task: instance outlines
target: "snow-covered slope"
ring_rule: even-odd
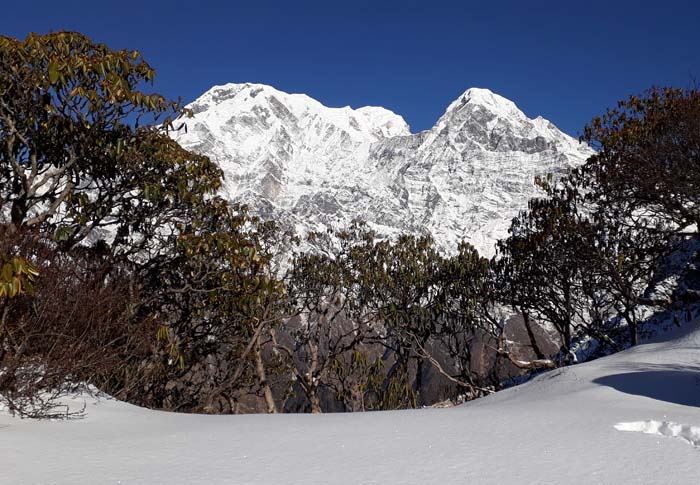
[[[273,217],[300,231],[322,230],[329,226],[342,227],[359,217],[384,236],[400,232],[431,233],[443,249],[450,250],[463,238],[469,239],[483,254],[492,255],[494,240],[505,235],[510,221],[535,193],[534,176],[552,172],[558,173],[582,162],[593,152],[542,118],[529,119],[512,102],[485,89],[471,88],[453,102],[432,129],[412,135],[403,118],[381,107],[330,108],[303,94],[288,94],[261,84],[229,84],[212,88],[190,105],[195,117],[187,121],[187,130],[174,135],[182,145],[212,157],[225,171],[224,195],[233,200],[243,200],[264,217]]]
[[[672,340],[648,344],[595,361],[546,373],[527,383],[456,408],[327,415],[288,415],[198,416],[151,411],[113,401],[88,402],[86,419],[60,422],[32,421],[0,416],[0,483],[26,483],[219,484],[428,484],[674,484],[697,483],[700,470],[700,449],[692,443],[700,441],[700,327],[697,320]]]

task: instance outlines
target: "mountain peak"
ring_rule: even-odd
[[[512,101],[485,88],[471,87],[449,105],[445,112],[445,116],[467,109],[473,111],[480,108],[501,117],[508,117],[520,119],[526,118],[523,112]]]
[[[293,124],[302,119],[318,124],[315,128],[325,130],[318,123],[330,125],[347,133],[351,138],[372,141],[380,138],[410,134],[409,126],[402,117],[385,108],[369,106],[354,109],[350,106],[336,107],[328,107],[305,94],[287,93],[269,85],[245,82],[247,83],[230,83],[214,86],[189,105],[195,115],[207,112],[202,118],[212,122],[212,118],[218,118],[219,124],[225,123],[233,115],[242,116],[244,112],[249,121],[256,119],[265,130],[272,126]]]
[[[466,100],[466,102],[478,104],[496,109],[502,109],[515,110],[519,111],[516,105],[510,100],[485,88],[472,87],[468,89],[463,93],[462,98]]]

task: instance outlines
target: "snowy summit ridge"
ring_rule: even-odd
[[[302,232],[346,226],[355,218],[364,220],[383,237],[403,232],[432,234],[442,250],[454,250],[459,240],[468,239],[483,255],[492,256],[496,239],[505,236],[511,220],[538,191],[533,183],[534,176],[562,172],[583,162],[593,152],[543,118],[529,119],[513,102],[486,89],[470,88],[450,104],[433,128],[413,135],[402,117],[382,107],[330,108],[303,94],[288,94],[266,85],[246,83],[215,86],[189,105],[195,116],[187,122],[188,130],[174,135],[183,146],[211,157],[224,171],[223,197],[247,203],[263,217],[271,217]]]

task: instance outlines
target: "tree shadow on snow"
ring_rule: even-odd
[[[686,370],[674,369],[672,370],[649,370],[611,375],[595,379],[594,383],[611,387],[621,392],[629,394],[643,396],[662,401],[688,406],[700,407],[700,373],[696,370]]]

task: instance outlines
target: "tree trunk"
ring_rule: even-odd
[[[265,401],[268,413],[277,413],[277,409],[269,383],[267,379],[266,372],[262,356],[262,352],[259,339],[258,337],[255,344],[254,351],[254,355],[257,373],[260,385],[262,388]]]
[[[10,212],[11,220],[13,228],[11,229],[16,229],[20,227],[25,219],[27,211],[26,199],[24,196],[14,200]]]
[[[636,320],[632,318],[630,318],[628,312],[624,315],[626,322],[627,320],[630,339],[630,345],[635,347],[638,343],[638,326]]]
[[[422,404],[421,397],[421,389],[423,385],[423,381],[422,377],[423,371],[423,359],[417,356],[416,361],[416,367],[415,388],[416,396],[418,404]]]
[[[321,414],[322,412],[320,397],[318,393],[318,388],[312,384],[309,390],[309,399],[311,406],[311,414]]]
[[[571,328],[570,323],[566,322],[568,323],[564,325],[562,339],[563,337],[563,349],[564,353],[563,358],[563,362],[565,365],[569,365],[573,363],[574,359],[571,350],[572,339],[571,332]]]
[[[538,344],[531,325],[531,321],[527,312],[521,311],[524,323],[532,349],[535,354],[537,359],[540,360],[546,359]]]

